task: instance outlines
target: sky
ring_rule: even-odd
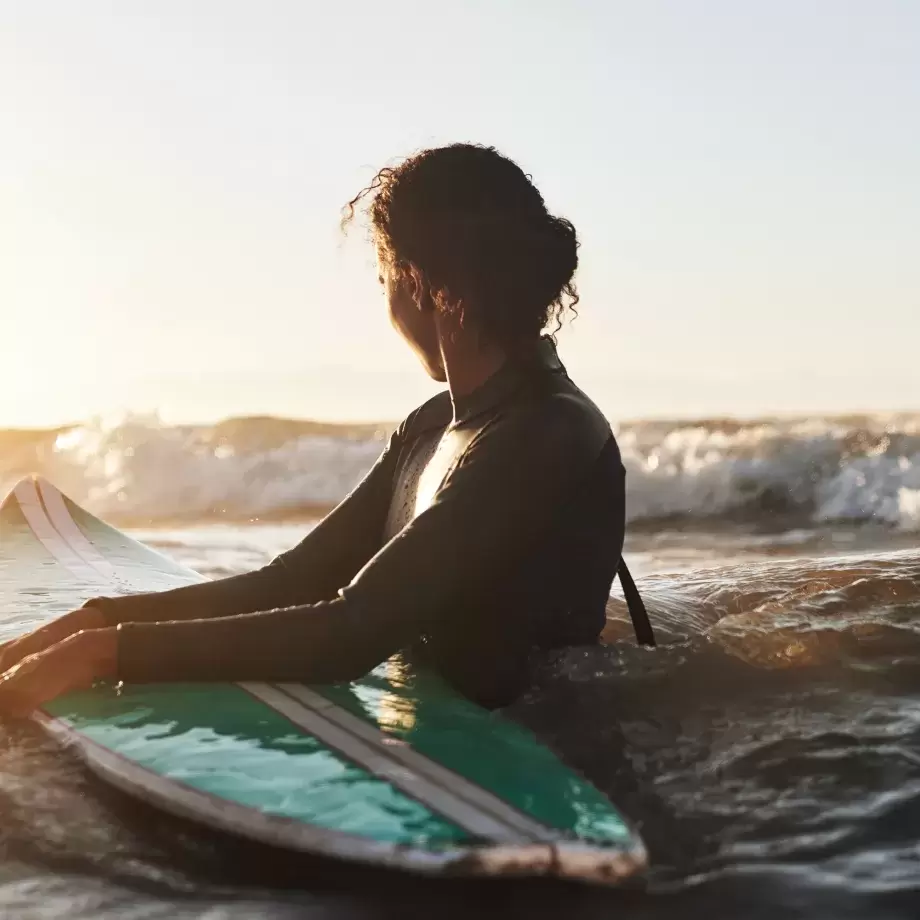
[[[569,372],[613,419],[920,409],[920,8],[916,0],[565,0],[415,0],[312,2],[308,0],[0,0],[0,427],[49,425],[118,411],[157,412],[168,421],[200,421],[251,413],[348,420],[399,419],[436,389],[389,327],[368,244],[360,231],[344,240],[338,226],[341,206],[384,164],[426,146],[465,139],[495,145],[531,173],[551,208],[574,221],[581,237],[580,315],[559,339]]]

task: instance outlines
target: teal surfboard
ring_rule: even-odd
[[[218,830],[283,848],[419,873],[482,876],[554,876],[616,885],[642,874],[647,860],[640,837],[605,796],[567,767],[527,730],[458,696],[434,676],[412,673],[395,658],[357,682],[333,686],[258,683],[101,686],[59,698],[35,713],[36,720],[59,740],[75,748],[91,770],[110,783],[162,809]],[[98,520],[41,478],[22,481],[0,507],[0,622],[8,639],[97,595],[161,590],[201,580],[200,576]]]

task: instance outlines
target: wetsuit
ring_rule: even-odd
[[[154,594],[91,601],[119,631],[119,677],[125,681],[252,680],[328,682],[356,679],[400,649],[441,673],[457,690],[486,706],[504,705],[528,686],[534,661],[547,649],[597,642],[605,621],[605,606],[621,555],[624,533],[624,471],[616,443],[603,415],[569,378],[549,338],[509,362],[480,388],[452,405],[449,393],[438,395],[413,412],[399,427],[367,477],[300,544],[261,569],[246,574]]]

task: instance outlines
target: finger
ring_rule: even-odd
[[[18,653],[18,642],[7,643],[0,651],[0,673],[6,671],[21,659],[22,655]]]
[[[43,650],[58,641],[47,628],[26,635],[10,644],[8,648],[0,652],[0,673],[13,667],[32,655]]]
[[[28,696],[12,688],[0,686],[0,713],[8,717],[19,719],[29,716],[35,707],[35,703]]]

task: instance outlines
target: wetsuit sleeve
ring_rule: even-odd
[[[610,436],[608,427],[563,398],[532,412],[522,410],[496,420],[477,435],[443,485],[432,504],[372,558],[334,601],[207,621],[121,626],[119,645],[119,675],[126,680],[298,680],[312,683],[355,679],[429,630],[440,614],[462,597],[473,603],[489,589],[492,579],[518,562],[553,525],[567,497],[589,471]]]
[[[373,468],[345,500],[341,503],[295,547],[258,570],[218,580],[185,586],[163,592],[117,597],[96,598],[86,603],[99,609],[110,624],[216,618],[254,611],[314,603],[335,597],[339,589],[348,583],[381,546],[392,487],[393,474],[403,436],[401,428],[392,438]]]

